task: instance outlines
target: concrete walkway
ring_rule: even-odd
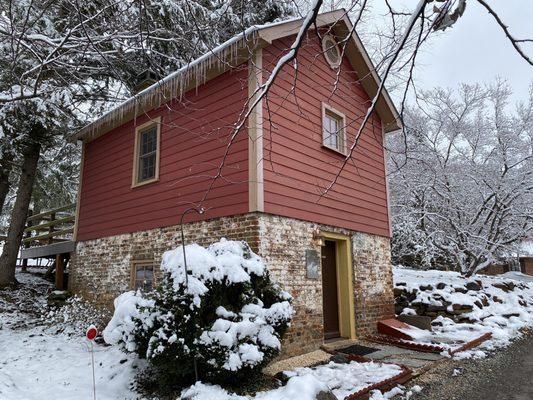
[[[404,365],[412,369],[415,375],[427,369],[435,362],[446,358],[439,354],[422,352],[381,344],[370,342],[360,342],[361,345],[380,349],[376,352],[371,353],[365,356],[376,361],[386,362]]]
[[[402,364],[412,369],[415,376],[416,375],[428,369],[434,362],[446,358],[438,354],[421,352],[397,347],[390,345],[361,340],[356,341],[346,340],[340,340],[327,343],[323,347],[332,350],[337,350],[355,344],[378,350],[364,355],[365,357],[376,361],[388,363]]]

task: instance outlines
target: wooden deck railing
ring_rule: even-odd
[[[55,209],[30,216],[27,220],[27,228],[24,229],[25,235],[23,241],[24,247],[47,245],[71,239],[74,228],[75,216],[75,204],[71,204],[66,206],[60,207]]]

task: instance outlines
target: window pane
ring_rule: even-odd
[[[324,145],[337,149],[341,148],[340,147],[340,135],[342,135],[342,128],[341,124],[342,119],[338,116],[333,114],[328,110],[327,110],[324,117]]]
[[[156,151],[157,147],[157,131],[156,127],[155,127],[141,133],[141,145],[140,154],[141,156]]]
[[[139,181],[142,181],[154,178],[155,174],[156,155],[157,154],[153,153],[145,156],[141,156],[139,163]]]
[[[139,138],[139,145],[137,179],[138,182],[149,180],[155,178],[156,171],[157,143],[157,126],[153,126],[147,130],[141,132]]]
[[[153,267],[150,265],[137,265],[135,273],[135,290],[139,289],[143,291],[149,291],[153,289]]]

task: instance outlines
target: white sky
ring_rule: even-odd
[[[514,93],[513,100],[526,100],[528,93],[528,85],[533,82],[533,67],[521,58],[496,22],[476,0],[467,0],[467,6],[464,14],[456,24],[440,35],[436,35],[423,46],[423,53],[419,55],[416,77],[418,86],[427,89],[436,86],[456,88],[460,83],[489,83],[498,76],[508,81]],[[497,11],[501,19],[508,25],[511,32],[516,38],[533,38],[533,0],[487,0],[488,4]],[[404,8],[413,9],[418,0],[389,0],[395,8]],[[371,0],[375,14],[385,13],[384,0]],[[522,46],[533,59],[533,43],[523,43]]]

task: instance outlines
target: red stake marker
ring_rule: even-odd
[[[98,335],[98,331],[96,327],[94,325],[90,325],[86,332],[86,338],[89,340],[90,344],[91,359],[92,367],[93,389],[93,400],[96,400],[96,393],[95,376],[94,359],[94,355],[93,342],[97,335]]]
[[[86,336],[88,340],[93,341],[96,337],[98,333],[97,328],[93,325],[92,325],[87,329],[86,334]]]

